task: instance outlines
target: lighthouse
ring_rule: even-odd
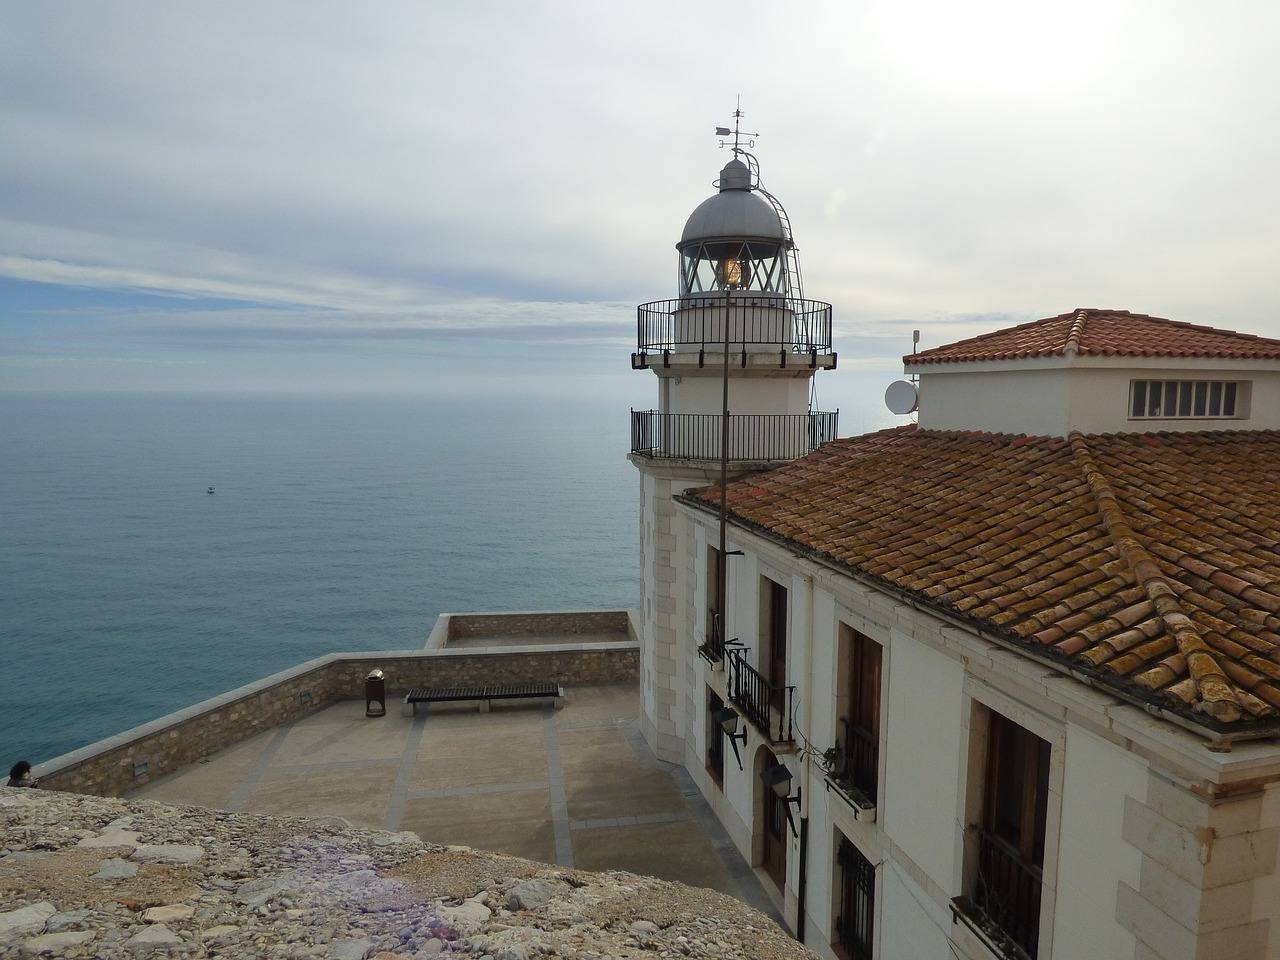
[[[678,289],[674,298],[644,303],[637,307],[637,348],[631,358],[632,369],[653,371],[658,381],[656,408],[631,411],[631,460],[640,472],[642,730],[658,758],[682,764],[697,716],[695,672],[722,670],[733,624],[724,622],[734,571],[722,521],[718,538],[683,520],[673,499],[688,488],[732,479],[802,456],[836,436],[837,413],[814,410],[813,389],[817,372],[837,365],[831,337],[831,305],[804,298],[798,252],[785,208],[762,184],[752,135],[740,132],[741,111],[734,111],[735,129],[716,128],[722,145],[733,152],[714,184],[718,191],[694,207],[677,242]]]

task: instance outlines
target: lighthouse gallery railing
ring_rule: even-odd
[[[828,302],[764,295],[733,296],[728,308],[731,346],[772,345],[791,353],[830,353],[832,346],[832,307]],[[695,296],[649,302],[637,307],[637,343],[639,352],[660,351],[692,346],[713,348],[724,340],[725,302],[722,295],[703,297]]]
[[[813,412],[804,414],[730,414],[728,457],[729,461],[764,462],[790,460],[810,453],[820,445],[836,438],[838,412]],[[631,410],[631,452],[651,458],[666,459],[715,460],[720,458],[721,416],[717,414],[689,414]]]

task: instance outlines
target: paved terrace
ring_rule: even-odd
[[[591,870],[620,869],[720,890],[777,917],[772,903],[682,768],[655,760],[637,730],[638,691],[634,683],[566,687],[567,699],[559,710],[536,703],[495,704],[490,713],[480,713],[474,704],[419,706],[417,718],[403,717],[396,702],[389,703],[387,717],[365,718],[363,701],[343,701],[293,723],[275,728],[140,788],[132,796],[254,813],[297,816],[341,816],[359,826],[413,831],[427,841],[468,846]]]

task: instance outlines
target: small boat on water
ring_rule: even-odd
[[[211,495],[215,495],[215,487],[211,485],[207,487],[207,494]]]

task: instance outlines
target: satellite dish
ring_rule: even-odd
[[[916,412],[918,404],[918,391],[914,384],[906,380],[898,380],[889,385],[885,393],[885,404],[893,414],[904,415]]]

